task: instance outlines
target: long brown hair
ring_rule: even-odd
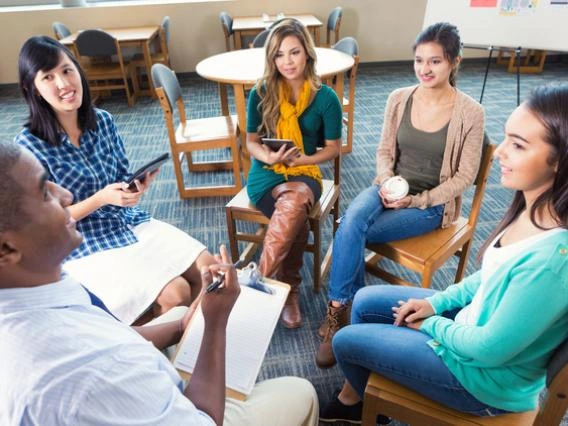
[[[530,219],[533,225],[540,229],[547,229],[537,222],[537,213],[545,209],[549,209],[557,219],[560,227],[568,229],[568,166],[568,106],[568,84],[538,87],[531,93],[525,103],[526,107],[541,121],[545,130],[544,141],[551,145],[551,154],[547,161],[551,165],[558,164],[557,170],[551,187],[537,197],[530,210]],[[481,248],[477,258],[480,258],[488,246],[495,238],[501,232],[511,224],[526,209],[526,202],[522,191],[516,191],[511,205],[505,214],[502,220]]]
[[[266,52],[265,57],[265,67],[263,76],[256,82],[256,90],[261,100],[258,106],[262,116],[262,121],[258,129],[258,134],[275,135],[276,131],[276,127],[280,114],[279,109],[280,105],[278,96],[279,90],[278,91],[279,83],[282,77],[278,71],[275,64],[276,57],[282,42],[287,36],[293,36],[297,38],[303,47],[307,57],[306,65],[304,71],[304,79],[310,82],[312,90],[318,90],[321,86],[321,81],[315,72],[316,56],[315,46],[311,37],[305,26],[295,19],[291,18],[286,18],[272,28],[265,45]]]

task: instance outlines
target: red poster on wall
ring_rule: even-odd
[[[470,0],[470,7],[496,7],[497,5],[497,0]]]

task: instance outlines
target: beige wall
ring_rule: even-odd
[[[110,7],[92,6],[88,8],[58,8],[20,12],[8,12],[0,10],[1,47],[0,84],[17,82],[17,56],[20,47],[29,36],[41,34],[52,35],[51,22],[58,21],[65,23],[72,31],[80,29],[158,24],[163,16],[168,15],[172,18],[171,54],[173,67],[179,72],[193,71],[201,59],[225,50],[224,39],[218,17],[220,11],[225,10],[233,16],[259,15],[263,12],[274,14],[280,11],[287,13],[310,12],[319,17],[325,25],[329,12],[337,5],[343,6],[344,12],[340,36],[354,36],[360,43],[362,62],[404,60],[412,58],[410,47],[416,35],[421,29],[427,0],[309,0],[231,0],[214,2]],[[325,41],[325,30],[322,35]]]

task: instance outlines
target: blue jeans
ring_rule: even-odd
[[[438,228],[441,224],[444,205],[433,206],[424,210],[416,208],[408,208],[396,210],[390,209],[385,209],[378,194],[379,186],[373,185],[362,192],[351,202],[345,214],[342,218],[333,242],[333,252],[331,273],[328,288],[328,298],[344,304],[351,301],[359,288],[364,287],[365,266],[364,261],[364,251],[366,243],[383,243],[412,237],[428,233]]]
[[[490,416],[508,412],[492,407],[479,401],[465,389],[437,355],[426,343],[431,337],[421,332],[405,327],[393,326],[392,306],[398,306],[397,301],[412,298],[424,298],[433,294],[434,290],[428,289],[382,285],[377,285],[361,289],[355,297],[352,309],[351,325],[345,327],[338,331],[332,340],[334,354],[346,378],[362,399],[370,371],[376,372],[433,400],[457,410],[479,416]],[[445,316],[453,319],[458,310],[444,313]]]

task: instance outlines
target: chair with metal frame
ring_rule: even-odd
[[[246,264],[250,261],[256,251],[262,243],[270,219],[252,205],[248,197],[245,187],[225,206],[232,261],[235,262],[240,259]],[[330,265],[331,255],[331,246],[321,261],[321,254],[322,249],[321,232],[322,224],[329,215],[333,214],[333,235],[337,229],[339,216],[340,174],[341,157],[339,156],[334,159],[334,180],[324,179],[321,198],[314,205],[309,214],[310,231],[313,236],[313,242],[308,243],[305,250],[313,253],[314,257],[313,261],[314,265],[313,274],[314,283],[313,288],[315,292],[319,292],[322,279],[325,275]],[[237,222],[257,223],[259,226],[255,233],[237,229]],[[249,243],[240,255],[238,241],[244,241]]]
[[[555,350],[548,363],[546,380],[547,394],[540,409],[525,412],[500,415],[492,417],[482,417],[466,414],[439,404],[411,390],[376,373],[371,373],[365,390],[362,422],[363,426],[374,426],[377,414],[385,415],[406,423],[416,425],[449,426],[453,425],[468,426],[556,426],[560,424],[568,408],[568,339]]]
[[[124,61],[119,44],[116,38],[102,30],[93,29],[80,32],[75,40],[74,47],[80,62],[84,69],[92,91],[95,95],[101,92],[107,92],[111,90],[120,89],[125,90],[129,107],[134,104],[135,94],[137,90],[135,79],[133,79],[134,93],[131,91],[129,83],[129,77],[132,77],[132,68]],[[116,61],[112,60],[116,56]]]
[[[343,97],[342,102],[342,107],[344,115],[343,118],[343,124],[347,126],[347,138],[346,143],[342,145],[342,153],[351,153],[353,148],[354,116],[355,87],[359,61],[359,47],[355,38],[351,37],[345,37],[332,46],[333,49],[341,51],[354,57],[354,63],[351,69],[346,72],[349,83],[349,93],[347,98]]]
[[[478,174],[474,182],[475,190],[470,211],[468,218],[461,216],[453,223],[445,228],[440,228],[424,235],[397,241],[381,244],[367,244],[366,248],[372,252],[366,259],[366,270],[384,280],[393,284],[409,285],[413,284],[380,268],[377,264],[382,258],[387,258],[417,272],[422,274],[421,285],[425,288],[430,288],[434,272],[454,254],[460,258],[454,282],[459,282],[463,278],[475,230],[481,207],[483,197],[492,162],[493,153],[496,146],[490,143],[486,135]]]
[[[154,64],[152,68],[152,80],[164,114],[172,154],[178,189],[181,198],[188,198],[218,196],[229,196],[237,193],[242,189],[238,144],[237,140],[238,132],[237,116],[221,116],[190,120],[187,120],[179,82],[174,72],[163,64]],[[181,165],[185,156],[189,172],[206,172],[222,170],[231,170],[233,175],[233,184],[222,185],[186,186]],[[224,148],[231,148],[231,160],[194,162],[192,156],[193,152]],[[174,123],[174,107],[178,108],[179,124],[176,129]]]

